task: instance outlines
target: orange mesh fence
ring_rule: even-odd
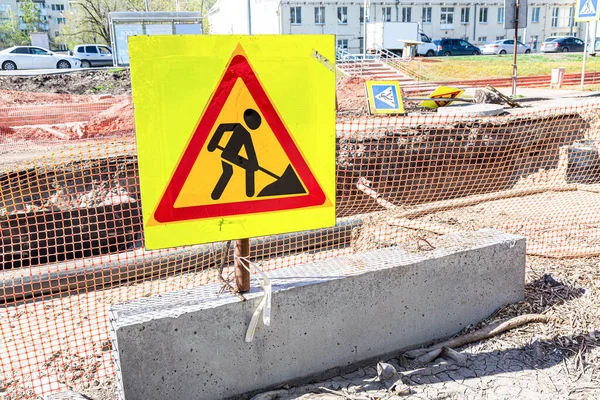
[[[0,394],[9,399],[33,398],[69,388],[79,390],[113,376],[107,312],[111,304],[193,287],[217,280],[214,266],[232,263],[231,249],[220,243],[150,251],[144,250],[137,165],[131,102],[127,99],[113,98],[103,101],[75,103],[53,108],[25,105],[0,109],[0,229],[2,269],[0,273]],[[458,231],[492,228],[528,237],[528,254],[547,257],[583,257],[600,255],[600,132],[600,103],[589,102],[553,109],[526,108],[508,115],[480,118],[428,115],[401,117],[339,117],[337,123],[337,225],[331,228],[251,239],[251,258],[267,270],[392,246],[402,247],[408,252],[428,251],[437,236]]]

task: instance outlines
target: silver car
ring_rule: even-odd
[[[514,39],[503,39],[488,43],[482,47],[482,54],[513,54],[514,50]],[[517,40],[517,54],[528,54],[532,52],[530,46],[524,44]]]
[[[0,69],[5,70],[30,69],[53,69],[80,68],[80,59],[68,55],[56,53],[40,47],[30,46],[14,46],[0,51]]]
[[[105,45],[93,44],[84,44],[75,46],[73,54],[76,57],[80,59],[82,68],[96,67],[109,66],[113,66],[113,57],[111,48]]]

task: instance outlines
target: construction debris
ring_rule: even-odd
[[[437,344],[426,348],[408,351],[404,353],[404,357],[412,359],[416,359],[421,362],[429,362],[440,356],[445,348],[453,348],[460,347],[473,342],[490,338],[501,333],[515,328],[525,324],[537,322],[546,323],[552,321],[553,318],[545,315],[533,314],[527,314],[518,316],[502,322],[493,323],[486,327],[470,333]]]

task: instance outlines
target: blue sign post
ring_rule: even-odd
[[[367,81],[366,84],[367,93],[369,101],[369,106],[371,114],[403,114],[404,112],[400,87],[397,81]]]

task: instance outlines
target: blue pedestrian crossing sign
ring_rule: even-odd
[[[370,112],[372,114],[403,114],[404,112],[400,87],[397,81],[366,81],[366,87]]]
[[[577,14],[575,18],[576,21],[593,21],[599,19],[598,10],[598,0],[578,0],[577,10],[578,10]]]

